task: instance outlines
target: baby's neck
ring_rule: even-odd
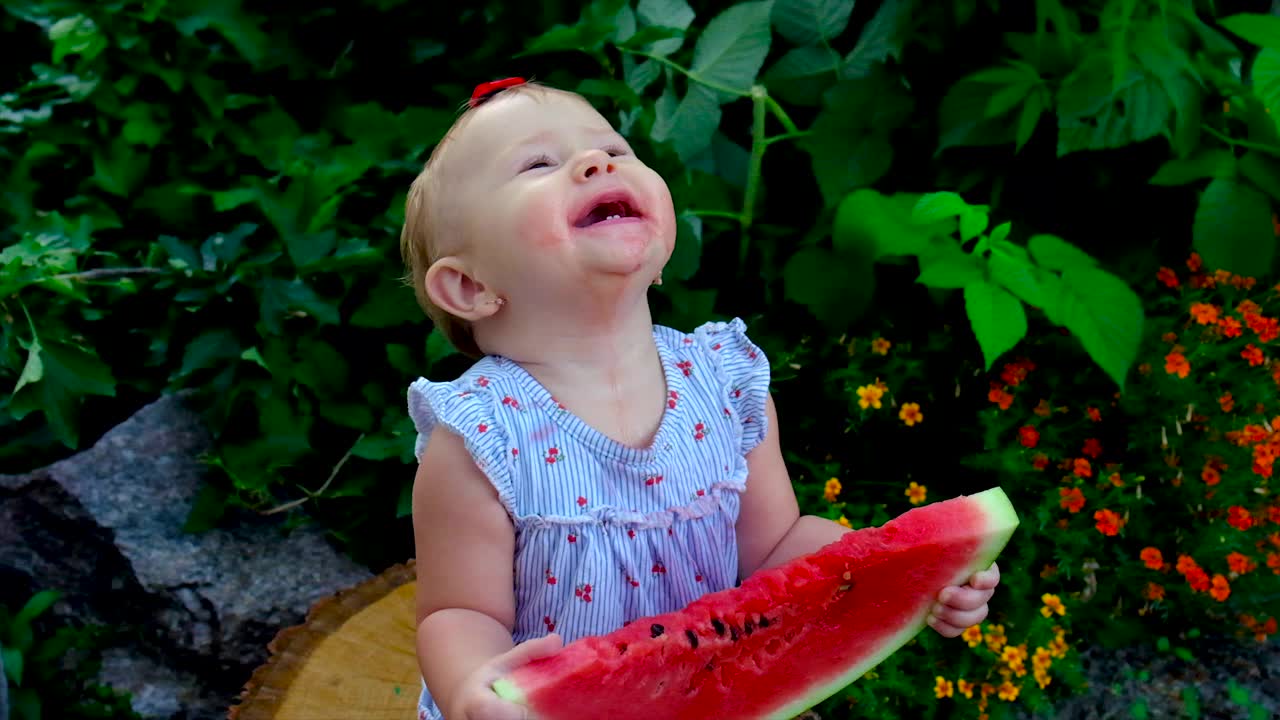
[[[594,320],[536,325],[523,323],[521,329],[507,328],[497,352],[523,366],[541,380],[556,383],[570,379],[588,386],[601,382],[615,382],[618,377],[646,376],[656,361],[653,338],[653,322],[647,303],[637,303],[634,311],[624,316],[613,316]]]

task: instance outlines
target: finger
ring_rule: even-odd
[[[944,637],[949,638],[953,638],[958,636],[963,632],[963,628],[955,626],[942,620],[936,616],[930,615],[927,621],[928,625]]]
[[[944,589],[939,593],[938,604],[947,607],[960,610],[972,610],[987,604],[995,592],[989,589],[981,590],[966,586],[952,586]]]
[[[518,645],[505,655],[502,662],[496,665],[497,671],[502,672],[521,666],[526,663],[555,653],[563,646],[562,638],[557,634],[553,633],[546,636],[526,641]]]
[[[953,607],[941,606],[936,606],[931,614],[935,618],[949,625],[963,629],[971,626],[980,624],[988,615],[988,608],[985,604],[976,609],[968,610],[959,610]]]
[[[974,574],[968,583],[971,587],[979,589],[993,589],[998,585],[1000,578],[1000,573],[997,565],[994,562],[989,569]]]
[[[528,708],[502,699],[496,695],[492,695],[479,700],[471,707],[471,711],[467,713],[468,718],[476,718],[476,720],[527,720],[531,717]]]

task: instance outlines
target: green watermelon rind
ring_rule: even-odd
[[[884,639],[880,650],[868,656],[828,684],[814,688],[812,692],[765,716],[763,720],[789,720],[830,697],[858,679],[898,650],[923,630],[932,603],[926,603],[916,617],[900,631]],[[963,584],[976,572],[988,569],[1007,544],[1019,523],[1017,514],[1005,493],[997,487],[969,496],[969,500],[979,504],[988,518],[985,528],[989,538],[976,550],[975,559],[951,584]]]
[[[789,720],[826,699],[856,680],[898,650],[924,629],[931,603],[925,603],[914,619],[898,632],[884,639],[880,650],[868,656],[829,683],[815,688],[807,694],[765,716],[763,720]],[[997,487],[967,497],[981,507],[987,519],[982,529],[987,538],[976,550],[975,559],[949,583],[963,585],[974,572],[988,569],[1010,540],[1019,523],[1017,514],[1004,491]],[[499,697],[507,701],[522,705],[528,704],[524,691],[515,683],[504,677],[493,682],[492,688]]]

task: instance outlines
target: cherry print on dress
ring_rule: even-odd
[[[588,503],[587,499],[583,496],[579,496],[576,501],[579,507],[585,507]]]
[[[567,539],[569,543],[575,543],[577,542],[577,538],[576,534],[571,533],[567,535]]]
[[[488,426],[484,423],[479,423],[476,430],[480,433],[484,433],[488,431]]]
[[[511,407],[514,410],[520,411],[522,408],[520,404],[516,399],[509,395],[503,397],[502,404],[505,406]]]
[[[627,533],[629,538],[634,538],[636,537],[636,533],[634,529],[628,529]]]
[[[551,569],[548,567],[545,571],[546,583],[549,585],[557,585],[557,579],[552,573]]]
[[[575,590],[575,596],[582,600],[583,602],[588,603],[592,602],[591,592],[593,587],[589,584],[585,584],[583,585],[579,585]]]
[[[659,484],[663,481],[663,475],[657,475],[646,478],[645,483],[646,486],[653,486]]]
[[[700,422],[695,424],[694,429],[694,438],[697,442],[703,440],[707,434],[705,423]]]
[[[687,377],[691,376],[691,373],[693,365],[691,361],[686,360],[677,363],[676,365],[683,373]]]
[[[669,391],[669,397],[667,403],[668,407],[673,410],[677,407],[679,396],[677,391],[671,390],[673,391]]]
[[[653,564],[652,570],[652,574],[657,575],[665,575],[667,572],[665,565],[662,561],[658,561]]]
[[[546,464],[554,464],[557,462],[563,462],[564,457],[560,450],[556,447],[550,447],[547,451],[545,458]]]
[[[556,625],[549,616],[544,616],[543,622],[548,632],[554,632]]]
[[[488,387],[489,383],[489,379],[485,376],[478,376],[474,381],[477,386],[482,387]]]

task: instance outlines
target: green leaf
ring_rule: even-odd
[[[301,384],[309,387],[322,397],[329,397],[339,394],[346,385],[349,375],[349,365],[345,357],[329,343],[316,338],[303,338],[298,345],[298,358],[293,370],[294,379]]]
[[[910,117],[913,101],[897,87],[887,73],[873,73],[870,77],[842,81],[825,93],[823,110],[815,120],[801,146],[811,155],[813,168],[825,201],[830,206],[836,205],[849,192],[857,188],[870,186],[886,173],[892,164],[893,150],[888,134]]]
[[[25,604],[15,617],[14,622],[30,624],[36,618],[45,612],[63,596],[60,592],[53,590],[46,590],[35,593]]]
[[[226,489],[213,482],[203,482],[200,487],[189,511],[183,527],[183,532],[193,534],[205,532],[216,528],[227,510],[230,496]]]
[[[1123,392],[1127,371],[1136,359],[1141,338],[1144,316],[1141,301],[1129,286],[1117,277],[1099,269],[1078,265],[1066,269],[1062,275],[1056,298],[1045,308],[1056,307],[1054,314],[1080,341],[1090,356],[1117,384]]]
[[[720,123],[721,112],[715,92],[703,85],[691,83],[686,96],[677,104],[669,88],[655,105],[655,118],[651,133],[652,140],[660,143],[670,141],[683,162],[689,163],[711,145],[712,138]]]
[[[173,23],[183,35],[191,36],[198,31],[211,28],[220,33],[253,66],[262,66],[272,45],[270,39],[258,26],[264,21],[263,17],[246,13],[241,8],[242,0],[170,0],[169,9],[179,18]]]
[[[646,25],[687,30],[695,17],[695,13],[685,0],[640,0],[635,10],[640,21]],[[683,43],[683,37],[659,40],[653,44],[649,52],[664,57],[680,49]]]
[[[397,278],[388,276],[383,278],[381,282],[368,292],[367,299],[355,310],[350,319],[351,324],[358,327],[385,328],[420,321],[423,316],[415,301],[412,289]]]
[[[997,91],[989,98],[984,114],[988,118],[994,118],[1004,114],[1021,104],[1028,98],[1037,85],[1037,79],[1029,79],[1025,78],[1016,83],[1010,84]]]
[[[957,146],[985,146],[1005,144],[1014,140],[1012,130],[1005,118],[987,118],[986,111],[992,97],[1001,89],[1000,85],[962,80],[952,86],[944,97],[940,107],[940,132],[938,152]]]
[[[1273,123],[1277,122],[1280,117],[1280,50],[1267,48],[1258,53],[1251,68],[1251,78],[1254,92],[1267,110]],[[1272,18],[1280,23],[1280,17]]]
[[[966,215],[969,211],[970,207],[958,193],[947,191],[928,193],[920,197],[913,210],[913,221],[920,223],[931,223],[955,217]]]
[[[1251,704],[1250,692],[1242,686],[1232,677],[1228,682],[1228,695],[1231,701],[1236,704],[1242,706],[1247,706]]]
[[[952,247],[954,251],[945,251],[928,255],[921,253],[922,270],[915,282],[929,287],[941,289],[961,289],[976,283],[985,283],[985,278],[981,263],[975,258],[959,249],[950,239],[944,243],[940,243],[938,247]]]
[[[839,332],[847,328],[863,311],[870,300],[874,285],[874,276],[871,271],[871,263],[834,253],[823,248],[810,246],[797,251],[788,261],[783,271],[784,286],[787,298],[806,306],[831,332]]]
[[[913,0],[884,0],[873,17],[862,30],[855,46],[844,58],[841,74],[842,78],[859,78],[868,76],[875,66],[889,57],[899,59],[903,45],[904,32],[914,6]]]
[[[754,82],[769,50],[771,38],[769,19],[771,0],[736,4],[716,16],[706,27],[695,46],[691,71],[695,79],[733,89],[740,95],[745,95]],[[734,100],[734,95],[722,93],[721,100]]]
[[[82,15],[77,15],[60,19],[51,25],[48,30],[48,37],[54,43],[53,56],[53,64],[59,64],[68,55],[80,55],[83,61],[90,61],[97,57],[108,45],[107,39],[100,33],[96,24],[92,19]]]
[[[928,250],[931,238],[938,235],[949,235],[955,222],[924,224],[914,222],[911,214],[919,196],[912,194],[899,194],[887,197],[873,189],[859,189],[849,194],[839,205],[833,227],[833,243],[836,249],[843,252],[857,252],[874,260],[887,256],[916,255]]]
[[[1155,137],[1167,128],[1174,108],[1159,79],[1132,67],[1121,77],[1114,76],[1112,63],[1105,54],[1098,53],[1088,57],[1063,83],[1058,93],[1057,104],[1059,124],[1058,156],[1078,151],[1118,148]]]
[[[452,345],[441,331],[433,328],[432,332],[427,335],[425,346],[425,355],[429,363],[433,365],[443,359],[458,354],[457,349]]]
[[[254,188],[238,188],[226,191],[216,191],[211,194],[215,209],[219,212],[224,212],[257,200],[259,191]]]
[[[0,656],[3,660],[4,669],[4,673],[8,678],[11,685],[17,687],[22,685],[24,666],[24,657],[22,653],[15,648],[5,647],[0,647]]]
[[[831,48],[818,46],[791,48],[766,74],[766,78],[776,81],[791,80],[834,72],[839,68],[840,58]]]
[[[1163,164],[1149,182],[1154,185],[1171,186],[1182,185],[1206,178],[1230,178],[1236,175],[1236,158],[1229,150],[1222,148],[1205,148],[1186,158],[1173,158]]]
[[[44,372],[41,357],[41,347],[38,337],[34,337],[28,348],[28,357],[21,374],[13,391],[15,394],[28,384],[38,382],[43,378]]]
[[[1233,273],[1256,276],[1266,274],[1271,270],[1276,251],[1276,240],[1271,219],[1271,207],[1265,195],[1246,182],[1227,179],[1214,179],[1201,195],[1192,230],[1194,247],[1201,255],[1209,268],[1227,270]]]
[[[414,442],[413,436],[365,435],[359,439],[352,450],[352,455],[366,460],[379,461],[398,458],[405,454],[407,450],[411,453]]]
[[[1028,97],[1019,115],[1015,138],[1015,152],[1019,152],[1032,137],[1036,128],[1045,109],[1045,97],[1043,92],[1035,92]]]
[[[1181,697],[1184,706],[1183,709],[1189,720],[1199,720],[1201,713],[1199,697],[1199,693],[1195,686],[1189,685],[1182,688]],[[1186,662],[1193,662],[1194,659],[1186,648],[1179,647],[1174,650],[1175,655]]]
[[[27,384],[13,396],[9,404],[10,413],[18,420],[35,410],[42,412],[56,437],[69,448],[78,447],[78,408],[83,397],[90,395],[114,396],[116,384],[109,367],[95,355],[77,347],[46,339],[42,344],[41,359],[43,367],[43,375],[40,381]]]
[[[1013,243],[993,241],[991,254],[988,260],[988,268],[992,279],[1031,307],[1043,308],[1046,302],[1045,293],[1039,274],[1026,249]]]
[[[1249,13],[1240,13],[1218,20],[1219,24],[1248,41],[1263,48],[1274,49],[1280,49],[1280,18],[1272,15]]]
[[[223,328],[217,328],[204,331],[185,346],[182,367],[172,379],[184,378],[201,369],[214,368],[239,358],[243,349],[240,343],[232,332]]]
[[[984,356],[986,369],[990,369],[999,357],[1014,347],[1027,334],[1027,321],[1024,307],[1020,301],[1001,287],[987,282],[975,282],[964,287],[966,311]]]
[[[128,197],[141,182],[149,167],[149,154],[135,152],[129,142],[124,137],[119,137],[104,151],[100,148],[93,151],[94,174],[93,179],[103,190],[121,197]]]
[[[847,26],[854,7],[854,0],[774,0],[771,16],[774,26],[783,36],[793,43],[800,46],[812,45],[821,41],[829,41],[840,35]]]
[[[663,272],[668,279],[687,280],[697,272],[701,262],[703,225],[701,217],[688,214],[680,214],[677,219],[677,236],[674,251]]]
[[[966,242],[976,237],[986,230],[989,223],[989,217],[986,212],[978,209],[969,208],[960,217],[960,233],[962,242]]]
[[[1237,165],[1240,176],[1244,178],[1270,196],[1273,201],[1280,201],[1280,160],[1261,152],[1251,150],[1239,158]]]
[[[1040,266],[1052,270],[1064,270],[1074,267],[1096,267],[1097,261],[1089,255],[1075,246],[1055,236],[1046,234],[1039,234],[1029,238],[1028,247],[1031,255]]]

